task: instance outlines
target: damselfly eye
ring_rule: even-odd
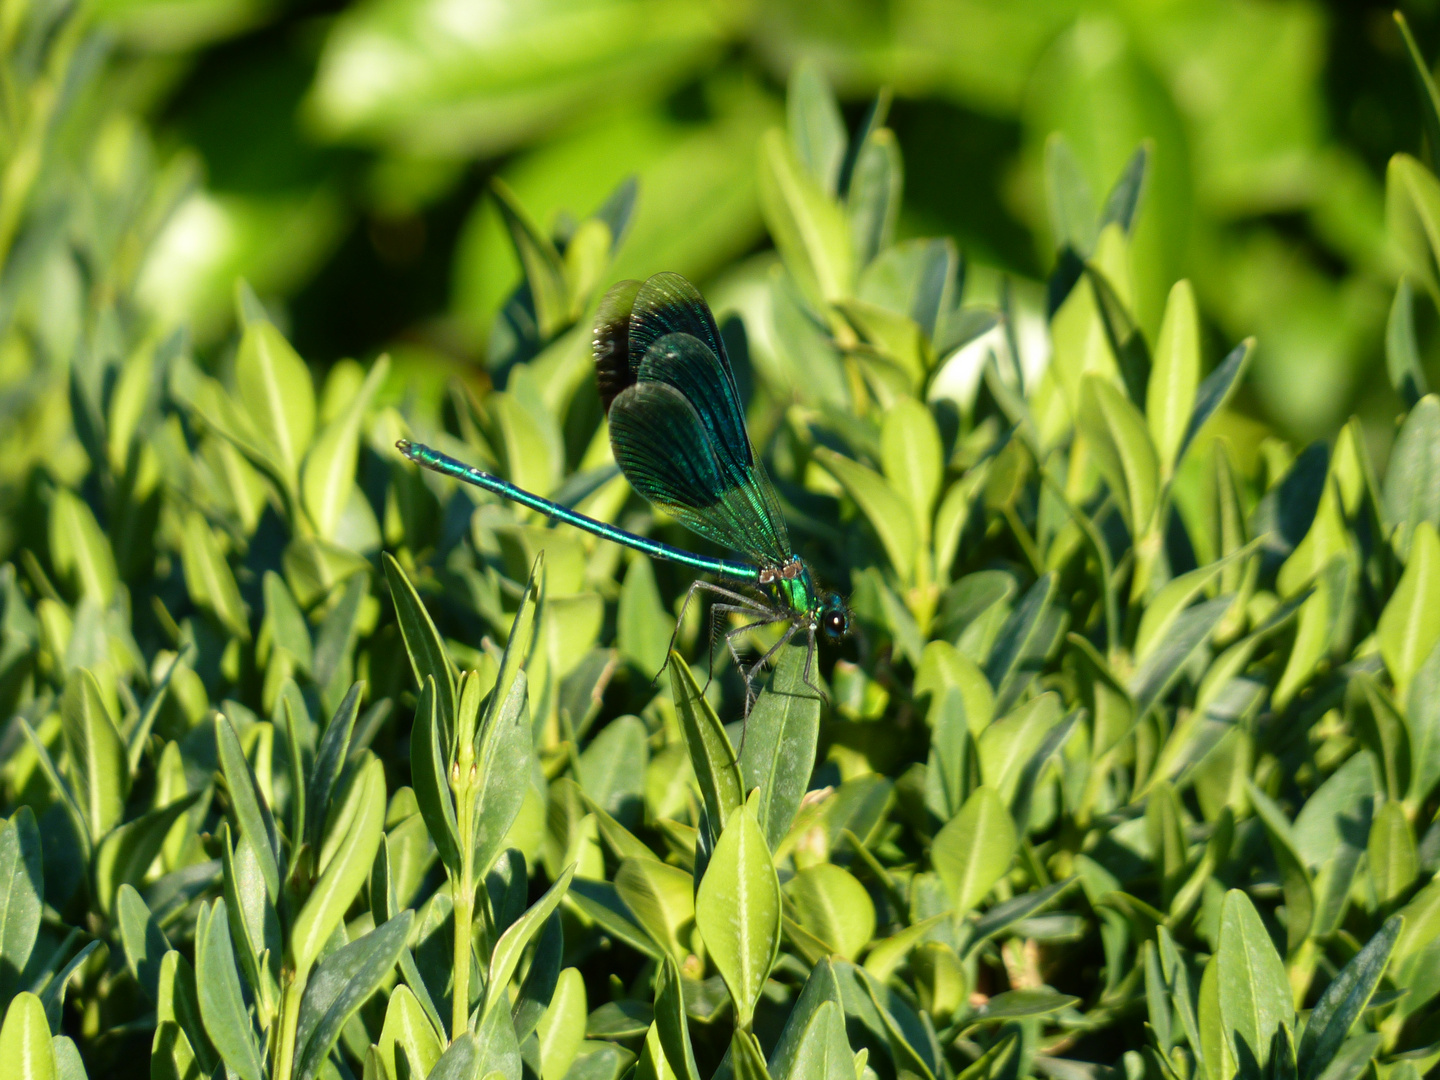
[[[833,639],[843,638],[848,632],[848,614],[842,609],[833,609],[824,613],[822,617],[822,629],[827,636]]]

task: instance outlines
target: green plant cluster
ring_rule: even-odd
[[[1133,248],[1141,323],[1154,335],[1170,280],[1189,276],[1219,333],[1263,340],[1248,393],[1269,418],[1300,437],[1329,434],[1355,407],[1374,420],[1390,406],[1363,373],[1376,357],[1388,299],[1379,165],[1415,128],[1380,9],[1322,0],[1184,0],[1156,6],[1109,0],[907,2],[772,0],[513,0],[449,7],[418,0],[92,0],[83,13],[106,40],[106,102],[150,130],[165,154],[182,146],[204,171],[145,265],[144,302],[211,345],[231,329],[233,280],[245,276],[263,298],[288,301],[306,359],[324,363],[397,345],[423,357],[481,358],[516,264],[483,181],[500,174],[543,221],[562,208],[588,209],[631,172],[646,192],[616,276],[645,277],[659,265],[702,281],[751,249],[764,235],[755,179],[758,138],[781,114],[783,85],[797,57],[818,57],[851,104],[890,84],[900,96],[897,120],[911,170],[905,232],[955,234],[975,261],[1034,278],[1044,276],[1053,250],[1043,195],[1044,141],[1064,131],[1093,186],[1106,185],[1142,137],[1156,143],[1151,196]],[[1426,4],[1412,4],[1423,38],[1438,24]],[[423,288],[406,278],[420,265]]]
[[[0,1067],[27,1077],[518,1080],[765,1080],[1232,1080],[1418,1080],[1440,1063],[1440,467],[1440,399],[1427,391],[1416,330],[1417,295],[1440,302],[1440,185],[1433,162],[1397,155],[1387,186],[1392,235],[1406,263],[1385,338],[1390,375],[1406,409],[1382,478],[1356,422],[1304,449],[1250,438],[1227,406],[1253,355],[1243,340],[1206,373],[1195,290],[1176,283],[1152,337],[1136,314],[1133,249],[1152,177],[1144,145],[1097,201],[1063,136],[1045,147],[1046,199],[1058,250],[1040,322],[1022,319],[1004,280],[977,280],[950,239],[895,240],[903,168],[882,95],[852,131],[815,68],[796,70],[783,125],[760,136],[756,191],[779,260],[733,285],[723,334],[750,398],[749,422],[808,563],[849,593],[857,631],[844,652],[821,654],[825,701],[803,683],[804,649],[787,647],[748,718],[735,672],[709,663],[709,627],[697,609],[678,622],[683,575],[408,465],[393,443],[415,436],[598,518],[688,542],[635,497],[611,461],[588,351],[590,317],[640,205],[625,183],[590,216],[543,230],[503,184],[494,198],[524,278],[500,307],[495,386],[412,384],[383,360],[313,375],[248,286],[236,289],[237,342],[212,363],[138,314],[135,269],[162,216],[166,190],[133,130],[106,121],[102,89],[75,74],[76,22],[26,28],[5,152],[0,235],[16,252],[0,280],[5,356],[33,373],[5,402],[73,432],[75,454],[50,461],[45,441],[22,448],[4,506],[15,557],[0,569]],[[58,245],[83,269],[63,326],[36,297],[61,285],[34,271]],[[1416,56],[1432,149],[1440,150],[1440,95]],[[57,179],[36,188],[38,154]]]

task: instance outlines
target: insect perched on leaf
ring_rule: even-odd
[[[752,681],[779,649],[802,632],[809,643],[803,678],[809,686],[818,633],[837,641],[849,632],[850,615],[839,594],[818,589],[804,561],[793,551],[776,493],[748,436],[736,380],[712,314],[697,290],[682,276],[669,272],[616,284],[602,300],[596,320],[593,348],[598,388],[607,413],[614,458],[632,486],[652,504],[698,534],[746,557],[744,562],[712,558],[625,531],[524,490],[421,444],[402,440],[396,445],[407,458],[425,467],[492,492],[568,524],[654,557],[686,565],[751,591],[747,592],[698,579],[686,594],[686,606],[699,588],[717,595],[713,612],[740,615],[750,621],[725,633],[727,645],[746,682],[746,715],[753,699]],[[789,623],[776,644],[748,669],[741,662],[734,639],[763,625]]]

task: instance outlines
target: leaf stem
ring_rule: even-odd
[[[295,1044],[301,1003],[309,972],[292,973],[287,971],[282,977],[284,981],[281,997],[279,1017],[279,1034],[275,1044],[275,1056],[272,1072],[273,1080],[291,1080],[295,1053]]]

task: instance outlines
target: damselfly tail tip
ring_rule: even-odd
[[[398,451],[407,458],[414,459],[415,445],[410,440],[404,439],[399,439],[395,444]]]

